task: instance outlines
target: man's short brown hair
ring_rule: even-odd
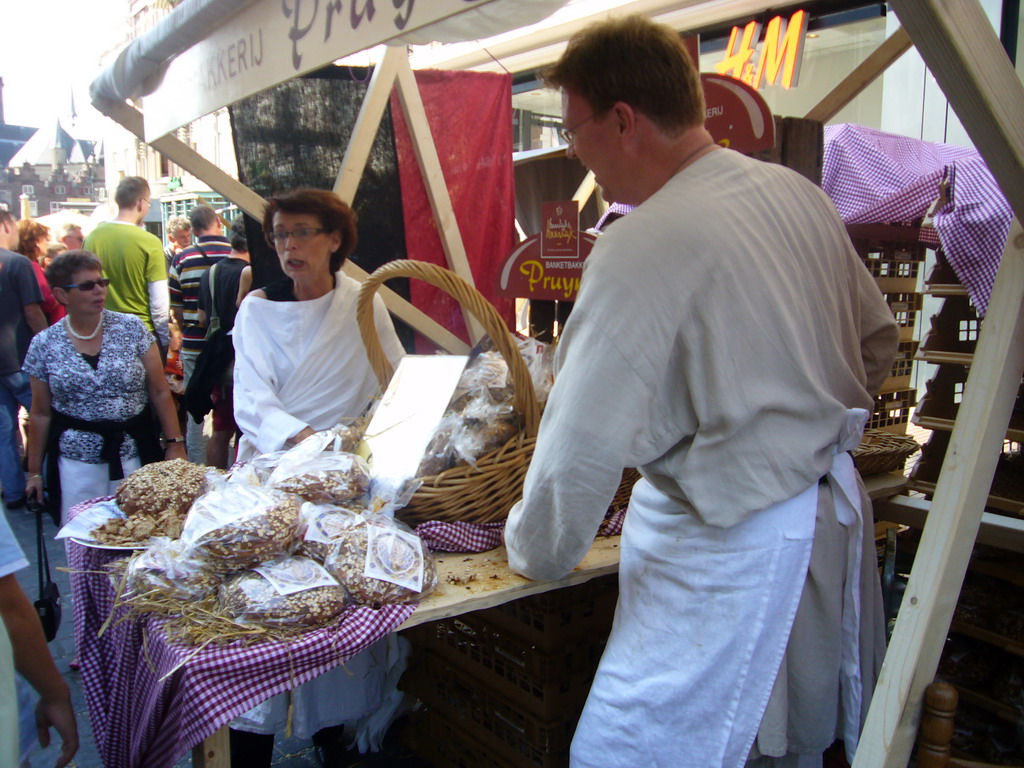
[[[589,25],[574,36],[558,61],[542,74],[549,85],[566,89],[584,98],[598,116],[606,113],[618,102],[624,102],[643,114],[667,133],[676,134],[685,129],[702,125],[705,119],[705,103],[699,73],[679,35],[669,27],[656,23],[640,14],[605,20]]]
[[[148,183],[144,178],[136,176],[129,176],[122,179],[117,186],[115,193],[115,201],[120,210],[134,207],[139,201],[150,196],[150,188]]]

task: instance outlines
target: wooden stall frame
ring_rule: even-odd
[[[952,433],[950,448],[928,510],[917,510],[925,519],[922,540],[856,756],[853,768],[901,768],[907,764],[915,735],[924,689],[931,682],[973,544],[984,517],[984,502],[994,471],[995,461],[1024,368],[1024,232],[1017,221],[1024,219],[1024,89],[977,0],[892,0],[897,15],[1008,199],[1016,217],[1002,260],[964,398]],[[260,216],[266,201],[171,136],[152,141],[152,146],[232,200],[250,215]],[[892,35],[869,69],[866,61],[808,115],[832,115],[905,50],[898,36]],[[395,314],[450,351],[465,351],[465,345],[399,297],[385,295],[386,304]],[[395,83],[408,118],[414,97],[409,92],[412,71],[405,56],[394,58],[395,73],[381,72],[380,82]],[[432,193],[431,201],[450,264],[459,273],[458,246],[453,249],[449,240],[459,235]],[[143,140],[141,114],[127,104],[107,102],[103,111]],[[350,144],[345,161],[354,165],[340,170],[335,190],[355,189],[362,171],[354,166],[367,147]],[[379,121],[386,100],[376,92],[363,103],[357,134],[361,136]],[[209,768],[221,765],[223,731],[205,741],[199,764]],[[443,182],[443,176],[423,167],[421,138],[414,138],[428,189]],[[584,200],[594,189],[585,182],[576,193]]]

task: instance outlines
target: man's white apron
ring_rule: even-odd
[[[571,768],[736,768],[745,763],[778,673],[805,580],[814,533],[819,484],[730,528],[709,527],[643,479],[634,487],[621,542],[619,597],[613,628],[572,745]],[[868,413],[858,408],[849,412],[834,449],[834,460],[827,476],[834,493],[837,517],[848,530],[850,553],[843,610],[843,694],[846,713],[860,713],[859,624],[859,579],[862,518],[856,471],[848,451],[857,446]],[[855,741],[858,722],[844,734]]]

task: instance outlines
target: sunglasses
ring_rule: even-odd
[[[79,283],[61,286],[64,290],[77,289],[84,292],[92,291],[97,286],[105,288],[111,283],[110,278],[101,278],[97,280],[90,280]]]

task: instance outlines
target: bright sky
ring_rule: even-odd
[[[34,126],[50,125],[59,117],[64,118],[65,127],[83,139],[99,139],[102,118],[89,104],[88,87],[100,69],[99,59],[104,51],[119,44],[128,5],[128,0],[19,0],[5,3],[5,35],[0,47],[0,75],[3,79],[4,118],[7,124]],[[78,118],[73,128],[69,119],[72,90]]]

